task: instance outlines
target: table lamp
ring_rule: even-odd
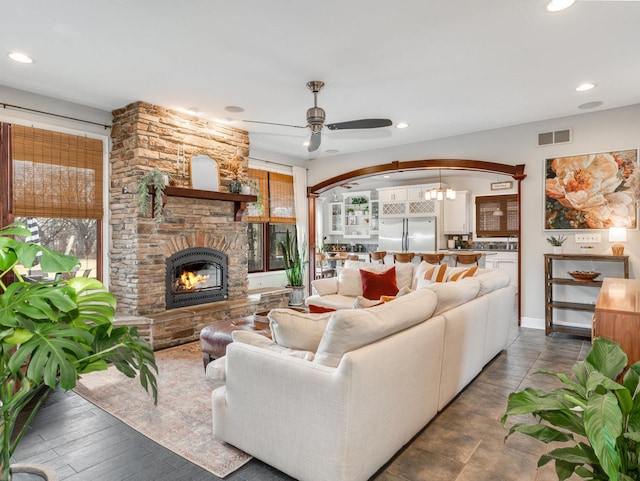
[[[615,242],[612,246],[612,254],[618,256],[623,255],[624,251],[624,245],[621,243],[627,241],[627,231],[626,227],[609,227],[609,242]]]

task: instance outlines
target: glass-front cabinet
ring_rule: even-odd
[[[370,200],[371,205],[370,232],[371,235],[377,235],[379,232],[379,200]]]
[[[344,238],[369,238],[371,229],[371,204],[369,191],[351,192],[347,194],[343,194],[344,201],[345,217],[344,230],[343,234]]]
[[[344,206],[343,202],[333,202],[329,204],[330,212],[330,223],[329,234],[333,234],[342,235],[344,231]]]

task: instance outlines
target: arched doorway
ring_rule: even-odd
[[[323,193],[347,182],[372,176],[388,173],[425,170],[465,170],[499,174],[511,176],[517,183],[518,205],[518,225],[521,226],[521,183],[526,176],[524,172],[525,164],[511,165],[494,162],[464,159],[427,159],[425,160],[399,161],[367,167],[343,173],[308,187],[307,191],[308,195],[309,245],[310,265],[314,265],[313,257],[316,250],[315,240],[316,236],[316,199]],[[522,246],[521,231],[519,227],[517,236],[518,244],[518,285],[521,285],[521,254]],[[517,308],[518,312],[518,325],[520,325],[521,309],[520,290],[518,290]]]

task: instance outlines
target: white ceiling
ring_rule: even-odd
[[[337,150],[339,154],[358,152],[591,111],[577,108],[586,102],[603,101],[598,110],[640,103],[640,50],[638,40],[640,1],[579,1],[564,13],[546,13],[543,0],[406,0],[399,2],[379,0],[252,0],[230,1],[202,0],[105,0],[98,2],[77,0],[4,2],[0,32],[0,84],[109,111],[139,99],[171,109],[196,107],[201,118],[231,118],[233,126],[249,130],[252,147],[300,159],[328,156],[327,150]],[[328,123],[380,116],[410,123],[409,129],[386,128],[364,131],[324,132],[320,151],[309,155],[301,143],[309,137],[307,129],[244,123],[243,119],[302,125],[313,98],[305,85],[308,80],[322,80],[327,84],[319,96],[319,105],[326,110]],[[6,53],[19,50],[35,58],[33,65],[19,65],[8,59]],[[593,91],[578,93],[573,89],[586,80],[598,84]],[[225,106],[243,106],[243,113],[227,113]]]

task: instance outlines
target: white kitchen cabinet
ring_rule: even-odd
[[[471,231],[469,223],[469,212],[468,203],[469,197],[467,191],[456,191],[456,198],[452,200],[443,200],[443,234],[467,234]]]
[[[359,192],[351,192],[348,194],[343,194],[344,204],[344,230],[343,235],[345,239],[351,239],[370,238],[371,225],[370,222],[371,210],[370,191],[363,191]]]
[[[516,291],[518,291],[518,252],[498,252],[494,254],[493,253],[486,256],[486,268],[502,270],[508,273],[511,279],[510,284],[516,287]]]
[[[377,235],[379,231],[379,200],[371,200],[370,217],[370,235]]]
[[[378,197],[379,201],[384,202],[392,202],[407,201],[407,188],[403,187],[394,188],[382,188],[378,189]]]
[[[330,221],[328,233],[333,234],[342,235],[344,231],[344,204],[341,202],[333,202],[329,204],[329,213]]]
[[[425,201],[425,194],[429,192],[429,189],[425,186],[417,186],[415,187],[408,187],[407,190],[406,199],[409,201]]]
[[[437,201],[429,200],[425,200],[425,195],[429,190],[430,185],[419,185],[415,186],[411,186],[387,188],[378,188],[379,206],[380,218],[439,216],[439,205]]]

